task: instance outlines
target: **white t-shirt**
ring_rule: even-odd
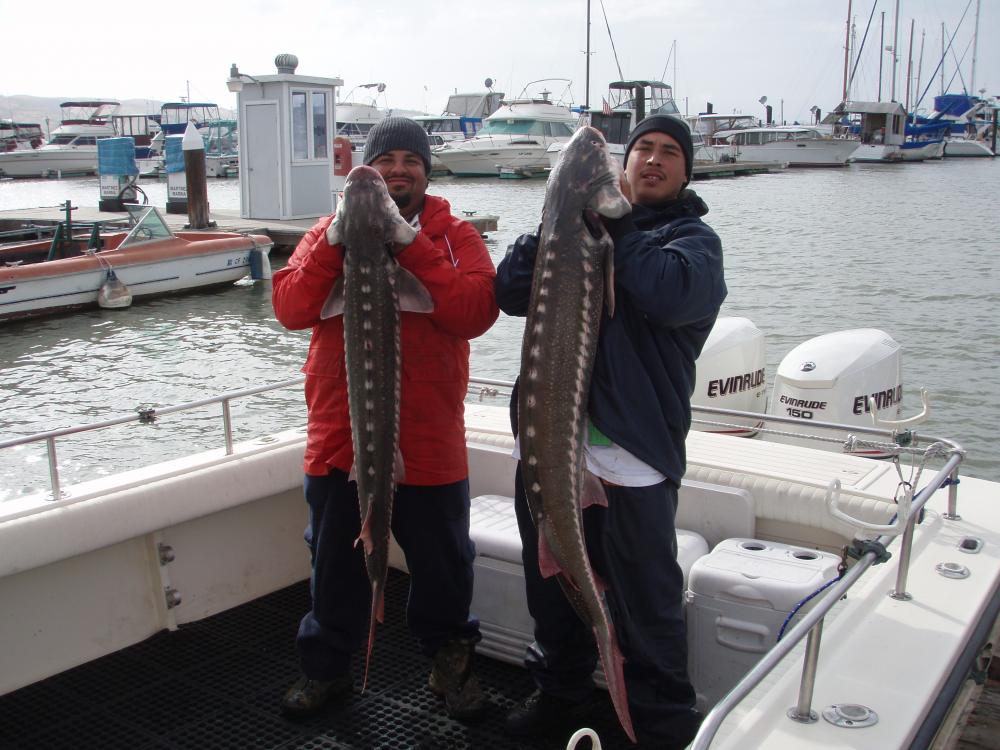
[[[666,480],[666,476],[636,457],[628,451],[612,441],[609,446],[599,445],[586,445],[584,455],[587,470],[596,476],[612,484],[631,487],[653,486]],[[513,457],[520,460],[521,456],[520,452],[519,439],[515,437],[515,445],[512,453]]]

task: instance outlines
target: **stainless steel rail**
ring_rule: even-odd
[[[815,627],[820,627],[824,617],[855,583],[877,561],[877,551],[871,550],[864,554],[824,596],[803,617],[744,677],[707,715],[689,750],[703,750],[709,748],[723,721],[732,711],[789,653]],[[907,527],[912,527],[919,515],[920,511],[936,490],[942,486],[961,461],[963,452],[956,443],[955,450],[944,465],[914,499]],[[815,649],[809,649],[803,667],[803,678],[799,704],[794,710],[800,715],[808,715],[811,707],[804,705],[803,694],[807,695],[811,702],[812,686],[816,673],[816,662],[818,658],[818,637]],[[884,546],[892,542],[893,536],[883,535],[876,540]]]

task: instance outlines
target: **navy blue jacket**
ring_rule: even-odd
[[[588,409],[590,419],[602,433],[679,485],[686,467],[685,440],[691,423],[690,400],[695,381],[695,362],[713,326],[726,293],[720,237],[699,218],[709,211],[705,203],[689,188],[675,200],[654,209],[635,204],[631,215],[608,224],[615,243],[614,256],[616,308],[613,319],[604,312],[592,377]],[[519,237],[497,268],[496,296],[500,309],[511,316],[527,316],[538,237],[530,234]],[[516,431],[516,389],[511,401],[512,419]]]

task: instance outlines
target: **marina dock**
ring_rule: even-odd
[[[302,237],[316,222],[318,218],[307,218],[291,220],[247,219],[239,217],[239,211],[230,209],[211,209],[211,220],[215,222],[217,231],[263,234],[271,238],[277,250],[294,248]],[[59,206],[25,209],[15,209],[0,211],[0,237],[9,232],[27,227],[48,228],[65,220],[65,209]],[[98,222],[110,228],[117,225],[126,226],[128,222],[128,214],[102,211],[92,206],[80,206],[73,209],[72,218],[74,223],[90,224]],[[474,225],[479,233],[484,236],[497,230],[499,217],[495,215],[464,211],[460,217]],[[166,213],[161,206],[156,206],[172,231],[182,231],[189,222],[187,214]]]

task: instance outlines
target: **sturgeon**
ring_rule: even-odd
[[[547,183],[529,306],[523,340],[518,401],[521,468],[527,500],[538,532],[540,573],[544,576],[558,575],[565,594],[582,620],[592,628],[606,677],[609,694],[624,731],[634,743],[635,737],[627,702],[623,670],[624,662],[600,583],[591,568],[583,534],[582,509],[587,502],[607,502],[600,481],[585,471],[584,450],[588,434],[587,404],[603,306],[614,312],[613,243],[595,214],[618,218],[632,210],[619,185],[621,169],[610,155],[600,131],[587,127],[579,129],[566,146]]]
[[[348,175],[339,209],[327,232],[327,242],[344,246],[343,275],[337,279],[321,311],[321,319],[343,315],[346,375],[354,458],[351,476],[357,483],[361,524],[358,540],[363,546],[372,595],[364,687],[367,681],[376,623],[384,621],[384,597],[393,501],[397,482],[404,480],[403,460],[399,450],[401,373],[400,311],[433,312],[433,302],[427,289],[395,260],[394,247],[410,245],[418,231],[402,218],[380,174],[370,166],[357,166]]]

